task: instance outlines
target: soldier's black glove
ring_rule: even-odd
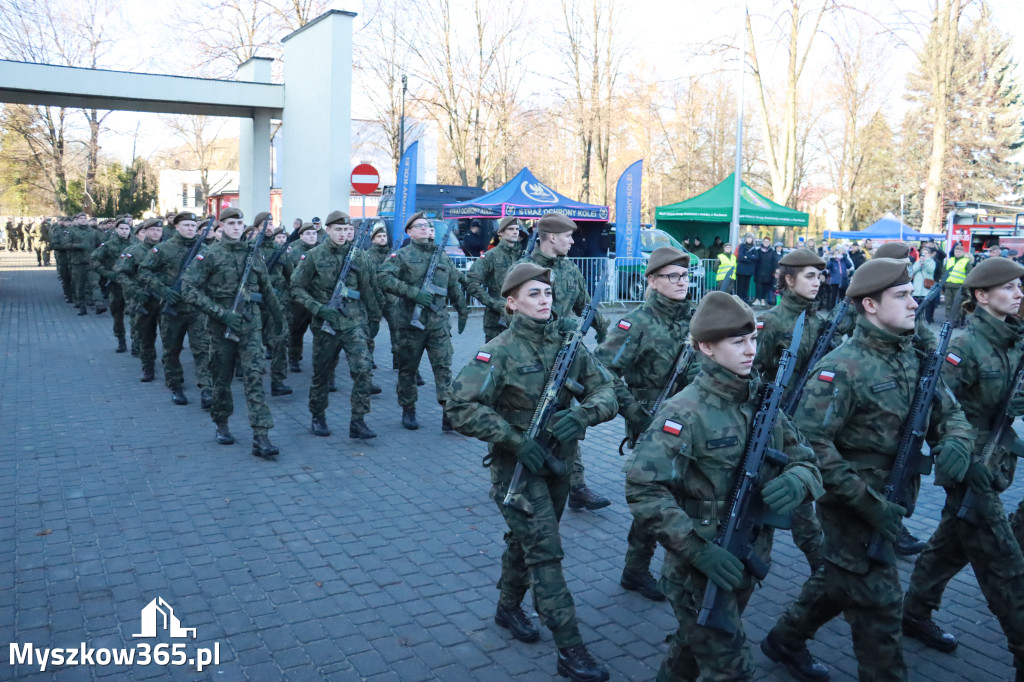
[[[721,590],[732,591],[739,585],[743,577],[744,568],[742,562],[727,550],[713,543],[707,543],[703,549],[693,558],[692,563],[693,567],[705,574],[711,582],[715,583]]]
[[[465,330],[468,320],[468,313],[460,313],[458,316],[458,325],[457,329],[459,334],[462,334]]]
[[[947,438],[938,445],[938,453],[935,457],[936,473],[958,482],[963,481],[971,461],[971,448],[966,440],[958,438]]]
[[[1024,394],[1018,393],[1012,398],[1010,400],[1007,407],[1007,414],[1011,417],[1015,417],[1024,416]]]
[[[861,512],[864,519],[888,540],[893,542],[897,539],[901,525],[901,520],[906,514],[906,508],[884,500],[876,500]]]
[[[164,294],[164,298],[167,303],[171,305],[175,305],[181,301],[181,294],[173,289],[168,288]]]
[[[244,318],[242,314],[229,310],[227,310],[221,314],[220,319],[226,326],[234,330],[241,330],[244,325]]]
[[[548,429],[555,438],[564,444],[572,442],[577,440],[583,436],[588,425],[586,420],[578,413],[577,408],[573,408],[559,411],[552,415],[551,424]]]
[[[342,325],[342,316],[339,310],[329,306],[325,305],[318,311],[318,316],[330,324],[332,328],[336,329]]]
[[[992,489],[994,474],[980,461],[972,461],[968,469],[965,479],[969,487],[977,493],[983,493]]]
[[[808,491],[802,480],[795,474],[791,472],[784,472],[769,481],[762,487],[761,494],[766,505],[778,514],[788,514],[797,508],[805,499]]]
[[[624,416],[632,430],[637,434],[641,434],[647,430],[653,422],[653,418],[643,407],[640,403],[633,403],[626,411]]]
[[[424,307],[430,306],[433,301],[433,296],[430,292],[420,289],[414,294],[414,299],[417,304]]]

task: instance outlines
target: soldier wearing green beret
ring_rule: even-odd
[[[261,254],[268,269],[270,280],[284,311],[286,329],[290,329],[291,298],[289,290],[289,283],[293,269],[288,254],[287,235],[282,227],[276,227],[269,221],[265,230],[265,237],[261,247]],[[271,322],[272,317],[264,304],[261,304],[263,323],[263,342],[267,350],[266,358],[270,360],[271,396],[282,396],[291,394],[294,390],[285,383],[287,371],[287,335],[275,335]],[[253,225],[260,226],[270,216],[270,212],[260,212],[253,221]]]
[[[393,296],[383,293],[376,280],[378,270],[388,256],[391,250],[388,244],[387,224],[381,222],[374,226],[371,232],[371,241],[367,254],[374,267],[374,282],[373,290],[383,318],[387,320],[391,342],[394,368],[397,368],[397,359],[393,357],[396,344],[394,326],[391,321],[391,308],[394,304]],[[370,320],[368,344],[372,361],[374,357],[375,340],[380,328],[380,319]]]
[[[312,322],[313,316],[307,309],[296,301],[292,301],[289,328],[288,354],[290,371],[294,373],[300,373],[305,334]],[[298,229],[299,239],[293,243],[289,254],[290,264],[293,271],[299,264],[310,250],[318,246],[318,237],[317,226],[311,223],[304,223]]]
[[[535,607],[544,625],[551,629],[557,650],[558,673],[575,681],[597,682],[610,679],[607,671],[588,653],[577,624],[574,603],[563,574],[559,523],[569,492],[569,475],[557,475],[545,467],[543,450],[537,442],[524,437],[543,392],[555,357],[564,341],[560,327],[552,317],[551,270],[525,262],[510,269],[502,288],[510,318],[509,329],[484,345],[453,382],[447,410],[454,427],[462,433],[487,442],[492,486],[490,494],[508,524],[495,621],[522,642],[536,642],[540,634],[520,605],[527,591],[532,587]],[[587,427],[612,419],[616,412],[615,393],[608,373],[582,345],[570,368],[570,377],[583,387],[577,406],[555,413],[550,428],[556,444],[552,455],[566,463],[575,456],[575,443]],[[503,503],[518,460],[527,471],[524,495],[534,507],[532,516]]]
[[[939,526],[916,561],[903,607],[903,632],[942,652],[954,651],[958,640],[934,623],[931,613],[940,607],[942,594],[949,580],[970,562],[988,605],[1000,623],[1014,657],[1018,680],[1024,676],[1024,558],[999,496],[1012,482],[1019,454],[1024,453],[1024,444],[1011,430],[986,462],[980,458],[990,436],[993,420],[1006,412],[1012,418],[1024,415],[1024,394],[1016,394],[1007,405],[1004,401],[1021,360],[1024,326],[1015,314],[1024,297],[1020,285],[1024,267],[1009,259],[997,256],[983,261],[969,273],[962,284],[972,292],[966,329],[952,340],[942,370],[943,379],[957,398],[976,435],[965,487],[945,480],[946,499]],[[967,488],[977,496],[973,517],[964,520],[956,516]]]
[[[140,239],[122,253],[114,269],[117,283],[120,284],[126,298],[134,306],[133,323],[133,347],[137,348],[142,367],[142,374],[140,381],[148,383],[154,381],[154,368],[156,356],[155,345],[160,315],[161,304],[158,298],[149,291],[137,277],[139,266],[151,249],[159,243],[163,230],[162,220],[155,218],[142,222],[139,226],[137,235]]]
[[[737,297],[719,291],[705,294],[690,322],[690,336],[701,356],[701,370],[694,381],[662,405],[626,465],[626,497],[635,521],[667,549],[659,586],[671,603],[680,625],[656,679],[665,681],[706,679],[753,680],[754,663],[747,645],[741,616],[757,582],[736,556],[714,542],[728,499],[741,468],[752,419],[760,404],[761,377],[753,367],[757,344],[755,318],[750,308]],[[759,492],[771,510],[784,514],[823,492],[813,453],[789,419],[780,412],[773,428],[772,447],[788,455],[788,464],[776,468]],[[736,633],[729,635],[697,624],[697,615],[709,580],[722,590],[725,612]],[[772,546],[773,528],[760,529],[753,550],[767,564]]]
[[[66,217],[61,217],[51,228],[50,244],[54,254],[58,275],[60,279],[65,300],[69,303],[74,303],[74,294],[71,276],[71,269],[68,251],[71,239],[70,225],[71,219]],[[9,242],[8,249],[13,250]]]
[[[499,243],[474,262],[467,277],[467,290],[470,296],[474,297],[484,305],[483,327],[486,341],[490,341],[504,330],[502,323],[504,300],[500,295],[500,289],[510,267],[519,260],[522,254],[520,243],[521,235],[518,218],[505,218],[499,223],[497,235],[500,239]]]
[[[93,251],[90,257],[91,268],[102,278],[110,281],[110,309],[113,320],[113,332],[118,341],[116,353],[127,352],[125,327],[124,323],[125,301],[122,286],[117,283],[114,268],[118,261],[121,254],[132,246],[130,218],[122,217],[116,221],[114,232],[113,236],[102,243]]]
[[[87,315],[88,307],[92,307],[100,294],[91,287],[89,259],[93,251],[100,243],[97,231],[89,225],[89,221],[85,213],[79,213],[72,222],[66,246],[67,255],[70,265],[71,283],[75,304],[79,311],[78,315]]]
[[[901,648],[902,591],[895,559],[895,546],[906,509],[887,500],[882,492],[898,448],[898,432],[909,414],[918,382],[919,350],[914,348],[916,303],[905,260],[875,257],[856,270],[847,293],[860,314],[852,337],[825,357],[815,366],[793,420],[815,450],[827,493],[817,501],[818,516],[825,534],[825,568],[807,580],[796,602],[790,606],[760,646],[770,659],[784,664],[797,679],[825,679],[827,669],[818,674],[808,668],[809,654],[805,645],[821,626],[842,613],[851,627],[861,680],[907,680]],[[958,404],[944,387],[940,387],[930,414],[926,439],[935,455],[936,479],[953,483],[964,479],[973,445],[973,433]],[[867,556],[868,541],[876,531],[886,538],[886,562],[874,561]],[[912,482],[913,496],[919,484],[919,476]]]
[[[648,290],[644,303],[611,325],[608,337],[594,352],[605,367],[617,376],[615,388],[620,414],[624,417],[627,439],[633,443],[652,423],[651,410],[688,339],[690,319],[693,311],[687,297],[689,288],[688,271],[690,255],[673,247],[660,247],[651,254],[645,272]],[[625,564],[619,583],[626,589],[637,591],[648,599],[658,601],[665,600],[649,568],[656,546],[656,537],[645,532],[639,522],[633,521],[628,534]],[[700,364],[695,358],[690,364],[694,371],[678,378],[673,393],[688,384]]]

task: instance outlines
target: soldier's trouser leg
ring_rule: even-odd
[[[92,293],[89,284],[89,280],[88,273],[89,269],[87,264],[72,263],[71,267],[73,298],[76,306],[86,306],[92,304]]]
[[[184,338],[187,331],[187,324],[182,313],[172,316],[161,313],[160,318],[160,334],[162,346],[162,354],[161,358],[165,377],[165,384],[169,389],[174,390],[182,387],[184,379],[182,367],[180,361],[180,354],[183,348]]]
[[[1011,516],[1010,523],[1015,537],[1019,545],[1024,549],[1024,500],[1022,500],[1015,511]]]
[[[65,251],[56,251],[56,259],[58,275],[60,279],[64,295],[69,301],[74,301],[74,291],[72,286],[71,269],[70,263]]]
[[[418,395],[416,376],[422,355],[426,347],[429,332],[410,327],[402,329],[399,345],[395,349],[399,372],[396,391],[398,403],[401,407],[413,407],[417,403]]]
[[[795,544],[803,553],[812,569],[824,563],[823,554],[824,536],[812,502],[808,502],[801,505],[792,513],[791,532]]]
[[[571,488],[577,488],[586,486],[584,466],[582,460],[582,455],[579,442],[574,444],[574,453],[571,476]]]
[[[656,538],[643,530],[641,526],[634,520],[630,527],[627,539],[627,550],[625,560],[625,570],[641,573],[648,571],[656,548]]]
[[[51,250],[48,245],[43,248],[43,262],[44,266],[50,266],[51,262]]]
[[[425,330],[427,336],[425,347],[433,372],[438,404],[445,405],[452,378],[451,369],[453,354],[453,346],[451,340],[451,331],[447,328]]]
[[[302,358],[305,332],[310,326],[312,319],[312,315],[305,307],[298,304],[293,304],[289,333],[289,357],[292,362],[299,362]]]
[[[547,477],[529,476],[523,492],[524,496],[533,506],[534,514],[528,517],[520,511],[504,505],[503,500],[510,482],[504,481],[492,487],[491,494],[518,544],[518,550],[514,550],[515,545],[509,543],[506,552],[521,551],[529,576],[534,598],[534,604],[542,623],[551,630],[556,646],[560,648],[575,646],[582,642],[575,615],[574,602],[566,584],[561,564],[563,553],[559,532],[559,523],[569,492],[568,481],[563,477]],[[507,563],[511,566],[522,565],[517,556],[510,556],[507,562],[503,556],[503,568]],[[513,584],[522,578],[509,576]],[[504,574],[501,585],[506,583]]]
[[[240,341],[234,342],[224,338],[225,326],[220,322],[211,318],[208,323],[211,342],[211,367],[213,375],[213,404],[211,408],[211,417],[215,423],[226,423],[233,412],[233,401],[231,386],[236,362],[241,366],[249,421],[255,435],[265,435],[273,426],[272,416],[266,401],[263,385],[264,359],[259,320],[239,333]]]
[[[207,323],[207,315],[194,309],[185,315],[190,350],[194,360],[197,384],[200,389],[211,387],[213,382],[210,370],[210,341]]]
[[[367,342],[365,327],[360,326],[347,333],[343,345],[351,377],[353,381],[350,400],[352,418],[361,418],[370,412],[371,405],[372,361]]]
[[[283,334],[277,338],[275,343],[271,344],[272,357],[271,364],[271,379],[272,383],[284,383],[287,374],[288,344],[287,336]],[[289,306],[285,308],[285,318],[283,323],[285,331],[290,329],[290,322],[291,308]]]
[[[124,322],[125,310],[125,301],[122,289],[117,283],[111,283],[110,311],[113,319],[113,331],[116,338],[124,338],[125,334],[125,326]]]
[[[368,325],[367,334],[367,344],[371,359],[373,359],[375,348],[375,338],[380,329],[380,320],[375,321],[371,320]]]
[[[34,250],[37,260],[37,266],[41,266],[43,263],[42,253],[43,249],[38,245],[36,245],[33,250]]]
[[[159,313],[141,307],[136,326],[140,352],[140,360],[143,369],[151,369],[155,366],[156,355],[155,344],[158,327]]]
[[[343,343],[343,334],[339,333],[334,335],[321,331],[319,327],[314,327],[313,332],[312,364],[313,374],[310,387],[308,404],[311,415],[315,418],[324,418],[329,400],[329,394],[328,387],[335,369]]]
[[[680,627],[670,641],[669,650],[658,674],[658,680],[696,680],[699,672],[702,680],[752,680],[755,672],[755,666],[747,642],[741,617],[755,585],[741,585],[737,591],[723,593],[724,607],[730,622],[735,628],[735,634],[728,635],[696,623],[707,579],[693,570],[688,585],[662,578],[658,585],[670,602]]]

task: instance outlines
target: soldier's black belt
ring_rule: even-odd
[[[695,521],[699,521],[700,525],[709,525],[713,522],[717,524],[725,515],[728,509],[728,500],[685,500],[682,506],[685,513]]]

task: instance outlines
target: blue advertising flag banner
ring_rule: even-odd
[[[394,223],[392,229],[393,244],[400,245],[405,236],[404,227],[407,221],[416,211],[417,162],[418,146],[418,140],[407,149],[400,162],[395,191],[395,204]]]
[[[642,159],[630,165],[623,173],[617,183],[616,196],[616,258],[642,258],[640,232],[640,201],[642,174]],[[638,264],[643,261],[638,262],[629,264]]]

